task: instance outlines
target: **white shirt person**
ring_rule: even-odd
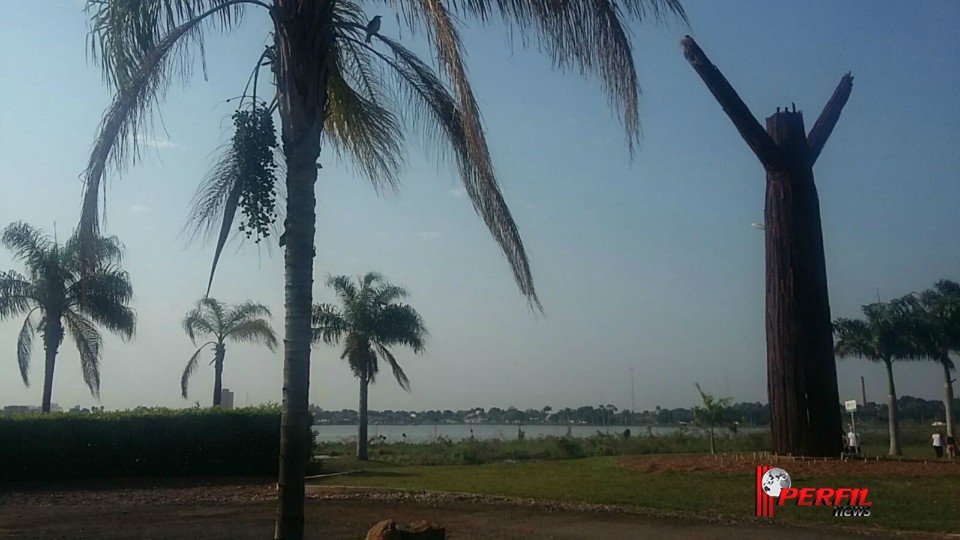
[[[932,436],[932,443],[937,457],[939,458],[943,456],[943,438],[940,432],[935,432]]]

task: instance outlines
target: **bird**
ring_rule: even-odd
[[[369,44],[372,36],[378,33],[381,27],[381,16],[377,15],[372,18],[368,23],[366,30],[366,38],[365,42]]]

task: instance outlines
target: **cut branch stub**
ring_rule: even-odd
[[[716,66],[712,64],[703,51],[690,36],[686,36],[682,41],[684,56],[698,74],[734,124],[740,134],[757,156],[767,170],[781,168],[783,160],[776,145]]]
[[[809,149],[809,161],[811,166],[815,163],[838,120],[841,112],[851,93],[853,76],[848,72],[842,78],[835,91],[823,110],[820,116],[811,130],[807,138]]]

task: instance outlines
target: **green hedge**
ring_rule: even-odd
[[[207,409],[174,410],[161,408],[89,414],[66,413],[18,415],[0,418],[0,481],[124,477],[221,476],[232,475],[276,475],[278,467],[280,415],[279,406],[266,406],[233,410]]]

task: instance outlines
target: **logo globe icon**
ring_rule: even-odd
[[[764,473],[761,480],[762,490],[768,495],[772,497],[779,497],[782,489],[791,487],[791,479],[789,475],[785,470],[778,468],[772,468]]]

